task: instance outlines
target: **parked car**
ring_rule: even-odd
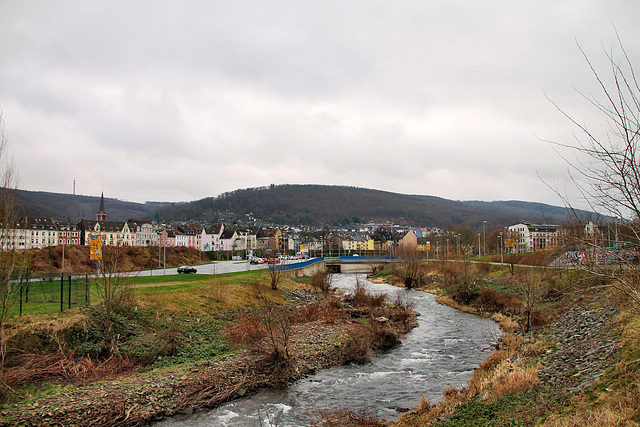
[[[182,266],[177,268],[177,273],[180,274],[196,273],[197,272],[196,268],[186,266]]]

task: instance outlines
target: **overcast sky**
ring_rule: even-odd
[[[20,175],[20,189],[72,193],[75,179],[77,194],[100,195],[132,201],[190,201],[242,188],[288,183],[345,185],[462,200],[524,200],[563,204],[547,184],[566,187],[566,165],[546,139],[571,144],[573,128],[546,97],[595,129],[605,125],[576,92],[598,90],[576,43],[607,76],[605,50],[615,49],[616,29],[631,60],[640,65],[640,4],[637,0],[505,1],[263,1],[55,1],[1,0],[0,5],[0,99],[8,145]]]

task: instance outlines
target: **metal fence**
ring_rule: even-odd
[[[91,292],[93,279],[87,275],[83,276],[64,276],[23,279],[16,283],[16,290],[13,295],[10,316],[20,316],[32,314],[42,314],[59,312],[81,306],[87,306],[91,304]]]

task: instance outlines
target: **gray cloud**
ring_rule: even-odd
[[[605,2],[593,0],[519,2],[503,1],[391,2],[197,1],[77,2],[8,0],[0,8],[0,98],[9,140],[21,176],[21,188],[70,193],[74,177],[81,194],[104,194],[128,200],[193,200],[240,188],[280,183],[344,184],[406,193],[427,194],[456,199],[522,199],[559,204],[559,200],[538,175],[563,187],[567,182],[564,163],[545,140],[572,141],[572,128],[546,98],[545,94],[579,118],[595,123],[596,130],[607,128],[572,89],[597,89],[576,44],[576,39],[605,74],[603,48],[611,47],[617,29],[632,60],[640,57],[640,30],[636,24],[640,7],[632,0]]]

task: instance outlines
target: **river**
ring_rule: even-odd
[[[434,295],[414,290],[406,290],[385,284],[374,284],[367,281],[365,275],[337,274],[333,276],[332,286],[347,290],[355,286],[356,280],[365,281],[372,291],[388,293],[392,300],[396,292],[404,292],[420,315],[418,319],[420,324],[404,337],[400,345],[374,356],[370,363],[362,365],[349,364],[320,371],[311,376],[293,383],[288,388],[265,390],[250,396],[230,402],[213,410],[189,415],[180,415],[156,424],[161,427],[212,426],[240,426],[244,427],[263,426],[307,426],[314,418],[314,411],[329,409],[349,409],[360,413],[373,414],[386,419],[393,419],[403,411],[415,407],[423,394],[433,403],[441,400],[443,389],[448,386],[461,387],[467,383],[479,362],[489,355],[489,348],[497,339],[500,333],[497,326],[493,321],[468,314],[436,303]]]

